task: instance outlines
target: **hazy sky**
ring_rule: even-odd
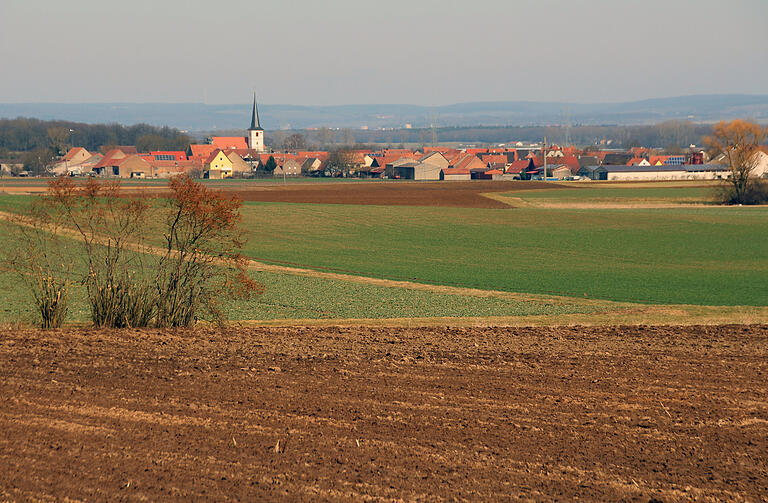
[[[270,0],[0,0],[0,102],[184,102],[245,103],[255,88],[262,102],[298,104],[409,103],[425,105],[504,100],[599,102],[712,93],[768,94],[768,0]]]

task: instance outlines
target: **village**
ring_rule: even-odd
[[[438,181],[499,180],[541,180],[564,181],[588,180],[629,181],[675,180],[713,180],[730,178],[732,172],[723,155],[710,159],[706,151],[692,144],[685,153],[670,153],[663,150],[643,147],[624,149],[579,148],[554,144],[513,142],[497,147],[477,147],[423,146],[416,149],[400,148],[360,148],[350,147],[331,150],[272,150],[265,147],[265,131],[260,125],[257,102],[254,96],[250,126],[245,137],[213,136],[204,144],[191,144],[186,150],[141,152],[133,145],[105,146],[98,152],[91,152],[82,147],[73,147],[49,170],[55,176],[90,176],[145,179],[162,179],[185,173],[193,178],[214,179],[240,178],[353,177],[371,179]],[[761,150],[752,176],[763,177],[768,173],[768,155]]]

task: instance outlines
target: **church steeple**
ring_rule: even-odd
[[[258,109],[256,98],[256,93],[254,92],[253,104],[252,117],[251,124],[249,130],[264,130],[260,126],[259,120]]]
[[[251,124],[248,130],[247,140],[248,148],[261,152],[265,152],[264,141],[264,131],[260,125],[256,97],[256,93],[254,92],[252,115]]]

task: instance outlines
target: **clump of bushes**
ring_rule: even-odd
[[[92,178],[80,186],[67,177],[50,182],[47,193],[36,202],[28,213],[14,221],[19,237],[19,248],[10,260],[32,291],[43,328],[59,327],[66,316],[69,287],[77,281],[85,286],[93,324],[98,327],[180,327],[193,325],[197,319],[224,320],[217,301],[225,295],[245,297],[263,292],[263,287],[246,276],[246,260],[241,252],[245,242],[240,227],[240,201],[204,186],[183,175],[169,181],[170,194],[164,198],[129,197],[121,192],[119,182],[101,182]],[[85,265],[86,275],[79,278],[74,274],[72,264],[79,260]]]
[[[734,184],[726,183],[717,187],[715,196],[717,201],[724,204],[733,205],[740,204],[751,205],[764,204],[768,203],[768,180],[758,179],[753,179],[743,185],[743,187],[735,188]]]

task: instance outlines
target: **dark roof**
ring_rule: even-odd
[[[595,156],[584,156],[580,156],[578,160],[580,167],[595,166],[599,163],[598,158]]]
[[[256,98],[256,93],[254,93],[252,116],[251,124],[249,130],[264,130],[260,126],[259,119],[257,103]]]
[[[587,166],[581,169],[594,170],[599,170],[607,172],[662,172],[681,171],[686,169],[683,165],[671,166],[643,166],[611,165],[603,165],[601,166]]]
[[[678,168],[682,168],[689,172],[702,171],[730,171],[730,168],[727,166],[719,164],[692,164],[690,165],[685,165],[677,166]]]
[[[628,153],[620,153],[612,152],[607,154],[606,154],[603,160],[603,163],[609,165],[618,165],[622,164],[626,165],[629,160],[632,159],[633,155]]]

